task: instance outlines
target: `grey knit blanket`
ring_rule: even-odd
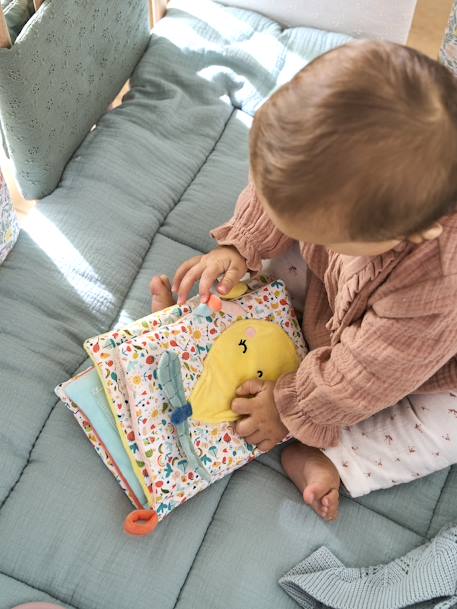
[[[325,547],[320,548],[291,570],[279,580],[279,584],[299,605],[308,609],[449,609],[457,607],[457,524],[442,531],[429,542],[414,549],[404,556],[389,563],[365,568],[347,568]]]

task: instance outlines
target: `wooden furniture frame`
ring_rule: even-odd
[[[11,40],[8,28],[3,11],[1,4],[0,7],[0,48],[11,48]]]
[[[148,0],[151,27],[165,14],[166,10],[167,0]],[[6,22],[2,6],[0,4],[0,48],[10,48],[12,45],[10,36]],[[44,1],[45,0],[32,0],[36,11],[40,8]]]
[[[6,22],[2,6],[0,4],[0,48],[10,48],[12,45],[10,36]],[[37,11],[45,0],[33,0],[35,11]]]
[[[155,24],[166,12],[167,0],[150,0],[150,4],[152,13],[152,24]]]

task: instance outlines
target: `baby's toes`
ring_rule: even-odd
[[[161,284],[161,281],[159,276],[154,276],[151,280],[149,286],[151,295],[154,296],[157,292],[160,289],[159,284]]]
[[[170,281],[166,275],[154,276],[150,283],[150,288],[152,299],[152,312],[156,312],[166,308],[175,304],[175,302],[172,295]]]
[[[160,279],[163,286],[166,288],[167,292],[171,292],[171,284],[169,279],[167,275],[160,275]]]
[[[328,520],[334,520],[338,517],[339,499],[339,491],[336,489],[331,489],[328,494],[323,497],[321,501],[321,505],[322,517]]]
[[[314,483],[306,486],[303,492],[303,498],[305,502],[317,512],[322,508],[321,499],[324,493],[322,486],[318,483]]]
[[[322,518],[326,518],[329,511],[329,503],[326,501],[324,505],[323,501],[329,492],[328,489],[328,484],[325,482],[317,482],[309,484],[305,488],[303,494],[304,501]]]
[[[150,285],[150,291],[152,296],[162,295],[165,293],[171,292],[171,285],[169,280],[166,275],[162,275],[158,276],[154,276],[151,280]]]
[[[162,280],[162,276],[155,276],[151,279],[150,284],[150,290],[151,294],[153,297],[158,295],[162,293],[164,289],[164,285]]]

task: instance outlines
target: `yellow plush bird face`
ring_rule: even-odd
[[[299,365],[299,359],[293,341],[280,326],[272,322],[256,320],[242,320],[235,323],[225,330],[215,342],[204,362],[204,370],[190,397],[193,412],[192,418],[204,423],[217,423],[237,420],[238,416],[231,409],[231,404],[235,396],[236,389],[247,380],[256,378],[267,381],[275,381],[283,374],[296,371]]]

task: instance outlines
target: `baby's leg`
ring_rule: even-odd
[[[281,457],[282,465],[287,474],[303,495],[304,501],[308,504],[322,517],[327,520],[335,520],[338,514],[340,478],[337,469],[329,459],[319,449],[306,446],[299,443],[294,443],[283,450]]]
[[[387,409],[354,426],[342,429],[340,444],[334,448],[325,449],[324,453],[336,467],[343,483],[353,498],[376,490],[386,488],[422,477],[457,463],[457,396],[448,393],[433,395],[413,395],[403,400],[397,405]]]
[[[152,299],[151,307],[153,313],[174,305],[176,302],[172,295],[171,286],[169,279],[166,275],[154,276],[150,284],[150,288]]]

